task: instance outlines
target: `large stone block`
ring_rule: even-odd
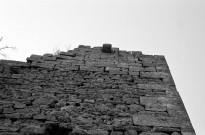
[[[147,89],[160,90],[168,90],[166,91],[172,90],[176,90],[174,88],[169,86],[170,85],[158,84],[137,84],[138,88],[141,89]]]
[[[166,111],[167,110],[166,105],[167,104],[164,104],[162,100],[159,99],[161,98],[155,97],[147,97],[141,96],[140,99],[140,104],[145,105],[145,109],[147,110],[154,111]]]
[[[111,47],[112,49],[112,45],[110,44],[103,44],[102,52],[107,53],[111,53],[112,52]]]
[[[179,118],[164,116],[159,116],[161,115],[157,116],[144,114],[136,114],[134,115],[133,116],[133,121],[135,125],[139,125],[152,126],[156,126],[171,127],[181,127],[182,123],[180,119]]]
[[[97,129],[93,130],[89,130],[88,133],[92,135],[108,135],[110,133],[108,131],[101,129]]]
[[[129,67],[129,71],[144,71],[144,68],[142,67],[130,66]]]
[[[31,66],[36,67],[49,69],[53,69],[55,65],[56,64],[44,63],[33,62],[32,61]]]
[[[169,73],[161,72],[141,72],[140,75],[141,77],[152,78],[167,78],[171,76]]]
[[[27,58],[27,61],[36,61],[37,62],[42,61],[42,56],[40,55],[36,55],[32,54],[31,56]]]
[[[43,56],[43,59],[46,61],[55,61],[57,58],[54,56],[50,57],[46,56]]]
[[[76,53],[71,51],[67,51],[69,52],[60,52],[60,55],[62,55],[74,57],[76,56]]]
[[[105,67],[105,71],[120,71],[120,68],[110,67]]]
[[[174,133],[179,132],[181,131],[181,128],[167,127],[159,127],[155,126],[153,129],[153,131],[158,132],[176,132]],[[177,133],[176,135],[178,135]]]
[[[118,75],[125,75],[129,73],[126,71],[109,71],[109,74]]]

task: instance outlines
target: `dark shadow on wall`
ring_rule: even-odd
[[[46,128],[44,135],[69,135],[72,131],[72,129],[68,129],[68,128],[61,127],[57,124],[49,124]]]

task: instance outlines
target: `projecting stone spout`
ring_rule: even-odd
[[[111,47],[112,49],[112,45],[110,44],[103,44],[102,52],[107,53],[111,53],[112,52]]]

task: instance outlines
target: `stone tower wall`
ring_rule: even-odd
[[[77,49],[62,52],[58,55],[46,54],[42,56],[36,55],[32,55],[24,62],[1,60],[0,63],[0,135],[44,135],[58,134],[65,135],[145,135],[196,135],[182,101],[177,91],[167,63],[164,56],[154,55],[145,55],[138,51],[126,52],[128,51],[122,51],[117,48],[112,48],[111,54],[102,52],[102,47],[98,47],[90,48],[90,46],[84,46],[80,45]]]

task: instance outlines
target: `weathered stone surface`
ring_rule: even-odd
[[[69,51],[67,52],[60,52],[60,55],[62,55],[74,57],[76,56],[76,53],[74,52]]]
[[[163,101],[163,97],[147,97],[141,96],[140,99],[140,103],[143,105],[145,105],[145,109],[147,110],[156,111],[166,111],[167,109],[167,107],[165,101]]]
[[[22,103],[16,102],[15,103],[14,108],[21,109],[21,108],[25,108],[26,106],[27,105]]]
[[[165,133],[160,133],[148,132],[143,132],[138,135],[169,135]]]
[[[153,130],[157,132],[173,132],[177,135],[179,134],[176,134],[182,130],[180,128],[166,127],[154,127]]]
[[[111,53],[112,49],[111,51],[112,45],[110,44],[103,44],[102,52],[107,53]]]
[[[110,135],[123,135],[123,133],[121,132],[116,131],[112,131]]]
[[[181,127],[182,124],[180,119],[179,119],[172,117],[156,116],[149,115],[145,114],[137,114],[133,115],[133,121],[135,125],[139,125],[154,126],[158,126],[173,127]]]
[[[80,45],[79,47],[56,55],[51,54],[37,55],[31,55],[26,62],[22,62],[6,60],[0,60],[0,135],[5,134],[13,135],[20,134],[52,134],[86,135],[159,135],[195,135],[194,131],[187,113],[175,85],[164,56],[149,55],[145,55],[138,51],[123,51],[113,47],[111,53],[102,53],[102,47],[93,47]]]
[[[131,112],[135,112],[135,113],[139,111],[144,111],[145,109],[143,106],[135,104],[131,104],[129,107]]]
[[[125,75],[129,73],[126,71],[109,71],[109,74],[118,75]]]
[[[50,57],[46,56],[43,56],[44,61],[55,61],[57,58],[54,56],[48,56]]]
[[[139,76],[139,72],[129,72],[129,75],[132,75]]]
[[[56,64],[43,63],[33,62],[32,61],[31,66],[36,67],[45,68],[49,69],[53,69],[55,65]]]
[[[105,67],[105,71],[120,71],[122,69],[118,68],[110,67]]]
[[[171,76],[169,73],[161,72],[141,72],[140,75],[141,77],[154,78],[167,78]]]
[[[19,130],[21,128],[18,126],[7,126],[1,125],[0,128],[0,132],[14,132]]]
[[[19,135],[19,133],[13,132],[1,132],[0,135]]]
[[[178,132],[175,132],[170,135],[182,135]]]
[[[144,68],[142,67],[130,66],[129,69],[129,71],[144,71]]]
[[[161,90],[168,90],[166,91],[172,90],[176,90],[174,88],[169,86],[170,85],[158,84],[137,84],[138,88],[143,89],[148,89]]]
[[[27,61],[33,61],[37,62],[42,61],[42,56],[38,55],[36,55],[32,54],[31,56],[27,58]]]
[[[130,130],[132,129],[126,131],[125,130],[124,135],[138,135],[137,131],[135,130]]]
[[[110,133],[108,131],[100,129],[95,129],[97,130],[89,130],[88,133],[92,135],[108,135]]]

